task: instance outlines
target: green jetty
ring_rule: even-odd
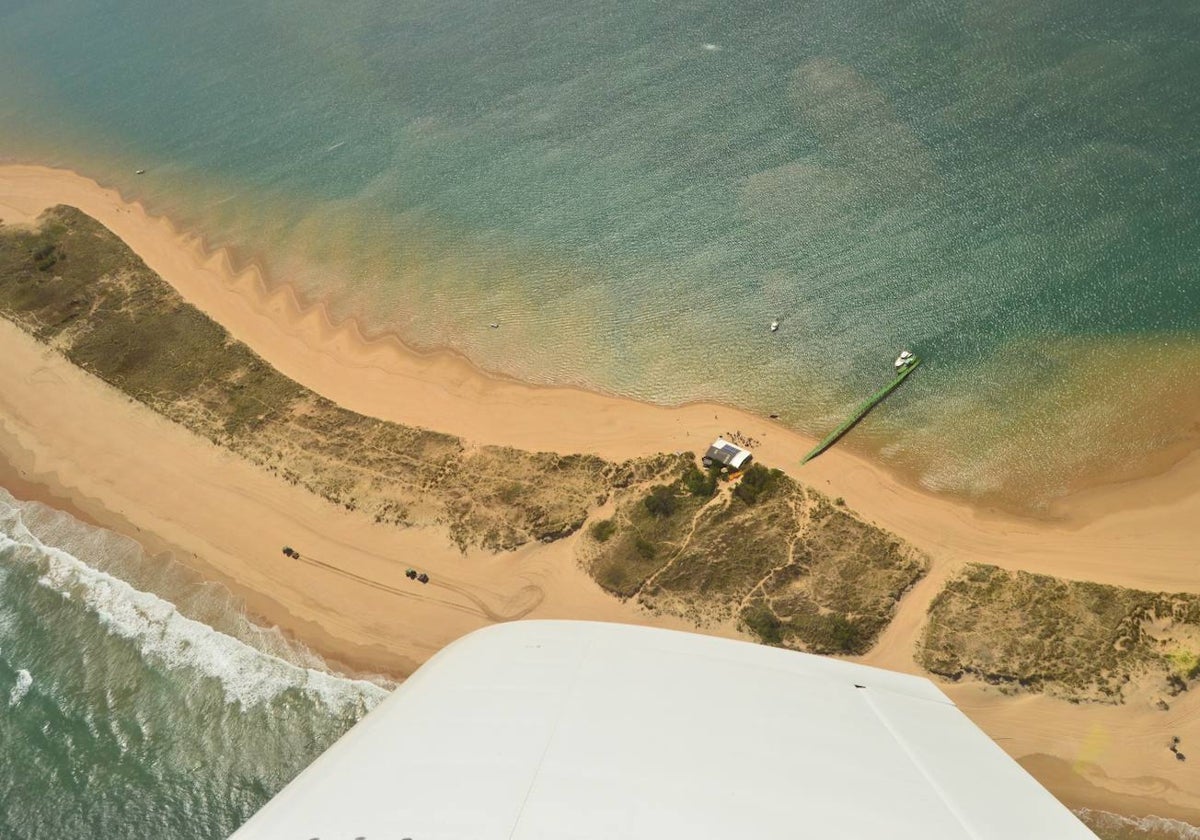
[[[858,406],[853,414],[826,437],[801,460],[802,465],[817,457],[830,447],[859,422],[877,405],[896,389],[921,363],[921,359],[914,355],[910,355],[891,381]]]

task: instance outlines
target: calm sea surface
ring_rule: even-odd
[[[1108,0],[808,3],[381,0],[171,3],[0,0],[0,158],[69,165],[169,215],[376,330],[395,330],[418,347],[455,346],[486,369],[666,402],[705,398],[735,403],[820,434],[887,377],[895,351],[909,346],[929,362],[849,440],[930,486],[987,501],[1043,506],[1077,482],[1128,471],[1195,436],[1200,392],[1200,3],[1184,0],[1140,4]],[[0,583],[0,837],[222,837],[377,700],[380,689],[308,672],[304,655],[251,628],[214,593],[155,578],[110,537],[5,502]]]
[[[417,346],[456,346],[485,368],[667,402],[703,397],[734,402],[820,434],[886,378],[896,350],[910,346],[930,363],[851,439],[938,489],[1037,506],[1094,474],[1137,468],[1149,453],[1196,437],[1200,352],[1200,4],[1187,0],[1142,4],[1104,0],[857,3],[594,2],[440,0],[181,4],[131,0],[102,4],[7,0],[0,8],[0,157],[57,162],[96,176],[227,245],[375,329],[395,329]]]

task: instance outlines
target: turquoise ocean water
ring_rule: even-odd
[[[387,694],[381,684],[331,675],[315,655],[248,621],[236,603],[220,588],[195,583],[160,557],[150,563],[136,543],[35,503],[21,503],[0,489],[0,838],[7,840],[224,838]]]
[[[0,157],[71,165],[180,220],[375,329],[396,330],[416,346],[455,346],[484,367],[540,382],[572,383],[663,402],[708,398],[737,403],[819,434],[885,379],[895,351],[908,345],[930,359],[919,375],[846,443],[870,449],[932,488],[1039,507],[1082,480],[1137,470],[1150,454],[1197,437],[1200,221],[1200,6],[1191,0],[1133,4],[1113,0],[878,2],[586,2],[437,0],[177,4],[130,0],[99,4],[6,1],[0,11]]]
[[[1200,4],[1187,0],[1134,4],[1106,0],[812,3],[382,0],[175,3],[0,0],[0,159],[73,167],[168,215],[375,330],[394,330],[417,347],[453,346],[487,369],[666,402],[705,398],[732,402],[819,434],[885,378],[895,350],[908,345],[930,362],[849,440],[935,489],[1038,508],[1082,480],[1125,472],[1197,435],[1200,310]],[[0,497],[0,837],[222,837],[382,696],[375,685],[327,676],[316,659],[250,624],[220,591],[194,585],[114,536]],[[1187,826],[1126,822],[1101,814],[1089,816],[1107,838],[1195,836]]]

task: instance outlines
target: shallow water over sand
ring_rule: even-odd
[[[455,346],[484,367],[539,382],[571,383],[663,402],[702,398],[735,402],[819,434],[886,378],[894,351],[908,345],[929,359],[920,374],[846,442],[874,449],[933,488],[1038,506],[1081,481],[1137,469],[1148,453],[1190,443],[1200,390],[1190,373],[1200,349],[1200,293],[1192,279],[1200,252],[1200,174],[1193,139],[1200,130],[1200,106],[1189,92],[1200,58],[1195,4],[1177,0],[1146,14],[1120,3],[888,4],[760,3],[731,9],[714,1],[651,5],[429,2],[264,5],[251,10],[219,2],[181,10],[127,0],[101,12],[30,3],[0,17],[0,156],[61,163],[99,177],[226,245],[374,329],[395,329],[416,346]]]

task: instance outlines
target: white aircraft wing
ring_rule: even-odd
[[[1069,840],[1095,836],[967,718],[928,680],[837,660],[735,641],[641,627],[581,622],[530,621],[494,626],[464,637],[435,656],[236,832],[233,840],[748,840],[881,840]]]

